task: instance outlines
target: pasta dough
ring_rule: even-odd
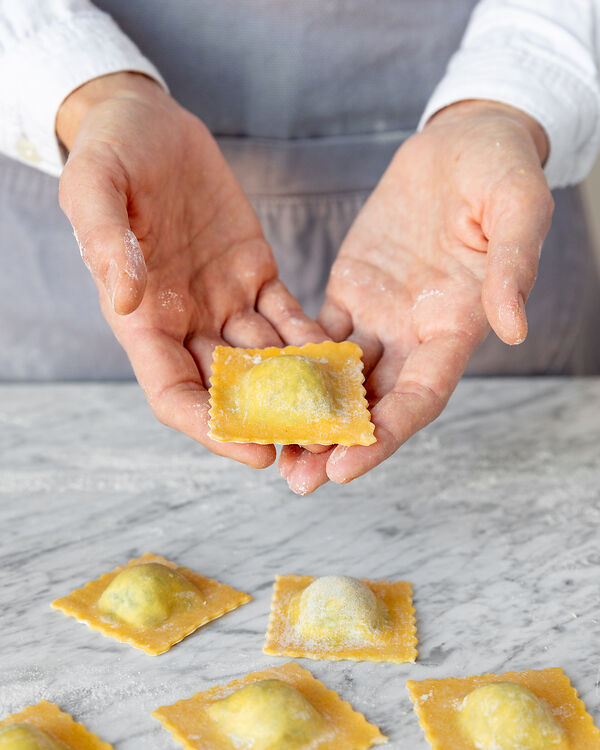
[[[135,559],[64,597],[53,602],[53,607],[86,623],[89,627],[117,640],[141,649],[152,655],[161,654],[203,625],[251,600],[249,595],[186,568],[182,568],[160,556],[148,553]]]
[[[470,739],[474,746],[483,750],[512,750],[516,748],[523,750],[568,750],[564,733],[549,709],[529,688],[515,683],[505,682],[497,682],[477,687],[467,695],[459,709],[459,724],[465,736]]]
[[[316,750],[363,750],[387,741],[386,737],[333,691],[329,690],[306,670],[293,663],[246,675],[240,679],[195,695],[172,705],[158,708],[153,714],[186,750]]]
[[[341,576],[312,577],[288,575],[276,576],[269,623],[264,650],[266,654],[336,660],[347,659],[351,660],[388,661],[398,663],[415,662],[417,654],[416,646],[417,642],[411,583],[362,580]]]
[[[95,735],[88,731],[82,724],[75,722],[71,716],[52,703],[42,700],[39,704],[28,706],[17,714],[10,715],[0,722],[0,750],[114,750],[112,746],[102,741]]]
[[[52,738],[43,730],[25,723],[16,723],[0,727],[0,750],[66,750],[66,746],[61,742]]]
[[[321,639],[336,645],[344,642],[359,643],[366,641],[373,641],[389,621],[389,616],[384,603],[378,599],[370,588],[363,582],[353,578],[340,576],[327,576],[315,579],[294,601],[294,616],[297,630],[307,639]]]
[[[273,679],[267,679],[254,682],[239,689],[223,699],[216,701],[207,708],[207,713],[225,736],[237,738],[251,746],[253,750],[294,750],[305,747],[327,731],[327,722],[302,693],[284,681]]]
[[[244,378],[241,393],[245,406],[245,419],[259,422],[266,418],[270,420],[278,419],[307,421],[334,416],[334,406],[332,388],[327,373],[318,362],[308,357],[288,354],[264,359],[252,367]]]
[[[325,342],[297,347],[250,349],[217,346],[214,351],[210,393],[211,400],[209,434],[213,440],[252,443],[369,445],[376,441],[365,398],[360,347],[351,342]]]
[[[568,679],[560,668],[519,672],[509,672],[501,675],[491,674],[476,677],[435,679],[407,682],[407,688],[425,735],[433,750],[509,750],[518,747],[523,750],[600,750],[600,733]],[[525,744],[515,744],[517,739]]]
[[[146,628],[158,626],[178,611],[188,609],[199,603],[200,591],[177,571],[158,563],[147,563],[125,568],[111,581],[98,601],[98,608],[104,615],[111,615],[121,621],[138,628]]]

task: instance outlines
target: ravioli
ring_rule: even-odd
[[[308,639],[321,639],[336,645],[344,642],[357,643],[375,640],[389,622],[389,615],[385,605],[364,582],[353,578],[341,576],[326,576],[317,579],[307,586],[293,602],[294,616],[297,631]]]
[[[109,615],[120,621],[139,628],[149,628],[158,626],[178,612],[197,606],[200,602],[200,592],[195,586],[175,570],[159,563],[146,563],[125,568],[109,584],[98,601],[98,609],[105,615]]]
[[[209,437],[219,441],[291,444],[311,444],[370,445],[376,441],[365,397],[361,348],[351,342],[334,343],[330,341],[319,344],[308,344],[302,347],[251,349],[217,346],[214,351],[210,393],[211,401],[209,428]]]
[[[290,420],[310,421],[316,418],[335,418],[333,389],[326,370],[319,362],[305,356],[287,354],[267,358],[252,366],[244,377],[240,392],[245,408],[244,419],[259,423],[264,419],[275,420],[279,418]]]
[[[43,730],[31,725],[24,723],[14,723],[0,727],[0,750],[66,750],[66,745],[59,740],[54,739]]]
[[[102,741],[53,703],[43,700],[38,704],[29,706],[20,712],[9,716],[0,722],[0,750],[114,750],[111,745]]]
[[[476,688],[466,696],[458,711],[458,723],[464,734],[476,748],[483,750],[512,750],[517,747],[523,750],[569,750],[564,733],[548,706],[527,687],[512,682],[498,682],[480,686]]]
[[[162,653],[200,627],[251,600],[249,595],[186,568],[182,568],[162,557],[148,553],[135,559],[64,597],[53,602],[53,607],[84,622],[91,628],[154,655]]]
[[[327,722],[304,695],[294,687],[283,681],[275,679],[267,679],[254,682],[240,688],[228,696],[211,704],[206,711],[224,736],[238,738],[256,750],[297,750],[308,745],[327,732]]]
[[[501,675],[489,674],[477,677],[434,679],[407,682],[407,688],[425,735],[433,750],[514,750],[517,746],[521,750],[600,750],[600,733],[563,671],[558,668],[505,673]]]
[[[268,654],[310,658],[314,659],[388,661],[397,663],[414,662],[416,658],[416,632],[411,583],[362,580],[344,576],[313,577],[288,575],[276,576],[269,624],[263,651]]]
[[[328,689],[307,671],[292,662],[279,667],[273,667],[194,695],[169,706],[160,707],[152,713],[186,750],[322,750],[339,750],[346,748],[361,750],[386,742],[387,738],[361,714],[356,712],[334,692]]]

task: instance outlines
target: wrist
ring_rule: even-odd
[[[451,123],[479,117],[495,117],[508,119],[518,124],[525,129],[531,138],[540,160],[540,165],[544,165],[549,155],[549,142],[546,132],[538,122],[522,110],[504,103],[490,100],[464,100],[452,104],[436,112],[426,123],[424,130],[432,126]]]
[[[152,96],[156,95],[157,89],[162,92],[162,86],[155,80],[141,73],[129,72],[118,72],[93,79],[87,82],[72,92],[62,103],[58,111],[56,119],[56,134],[67,150],[71,149],[82,122],[90,111],[97,105],[110,98],[128,97],[135,98]]]

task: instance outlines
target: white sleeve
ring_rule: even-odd
[[[144,73],[166,85],[153,65],[123,33],[109,16],[85,0],[0,0],[0,152],[57,176],[62,170],[64,158],[55,133],[55,119],[62,101],[74,90],[85,82],[102,75],[126,70]]]
[[[460,47],[451,60],[445,76],[436,88],[425,109],[419,128],[438,110],[455,102],[467,99],[489,99],[509,104],[526,112],[541,124],[550,139],[550,154],[544,170],[551,188],[582,181],[592,167],[600,146],[600,89],[598,75],[598,41],[600,14],[600,0],[482,0],[475,8]]]

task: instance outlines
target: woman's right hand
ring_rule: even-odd
[[[212,450],[258,468],[268,466],[276,459],[274,446],[215,442],[208,437],[209,383],[213,346],[220,344],[249,347],[304,343],[325,338],[319,326],[306,315],[278,278],[277,268],[254,211],[203,122],[178,105],[157,83],[139,74],[120,73],[93,80],[66,98],[57,117],[57,133],[71,153],[60,182],[60,204],[73,225],[83,259],[96,281],[104,315],[127,354],[154,413],[161,422],[183,432]]]

